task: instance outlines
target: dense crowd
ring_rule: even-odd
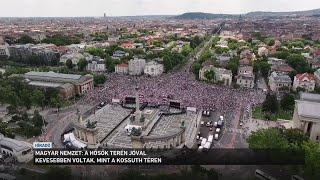
[[[209,84],[195,80],[194,75],[189,71],[188,66],[177,71],[162,75],[158,77],[136,76],[132,76],[115,74],[111,74],[108,76],[108,80],[103,87],[97,88],[83,99],[83,103],[97,103],[106,101],[110,103],[112,99],[118,99],[123,100],[127,97],[135,96],[137,90],[136,89],[138,86],[139,97],[140,101],[147,102],[154,105],[161,104],[168,104],[170,100],[175,100],[181,102],[181,105],[185,107],[194,107],[207,110],[217,110],[224,114],[231,111],[241,104],[244,108],[253,106],[262,103],[265,97],[261,92],[253,90],[243,89],[235,89],[228,87]]]

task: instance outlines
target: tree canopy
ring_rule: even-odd
[[[79,37],[74,36],[70,36],[59,34],[55,34],[57,35],[54,35],[50,37],[48,37],[42,41],[43,43],[54,44],[58,46],[61,46],[75,44],[79,44],[81,41]]]
[[[285,149],[289,150],[292,149],[297,150],[301,150],[305,152],[305,164],[302,169],[298,169],[300,174],[302,174],[307,177],[307,179],[320,179],[320,170],[319,172],[320,164],[320,144],[316,142],[311,141],[301,130],[297,129],[290,129],[270,128],[267,129],[262,129],[252,133],[248,138],[249,148],[252,149]]]
[[[266,99],[263,104],[263,109],[266,113],[267,112],[275,114],[279,111],[279,103],[277,99],[276,95],[268,93],[266,97]]]
[[[294,108],[295,103],[295,99],[293,95],[291,94],[285,94],[281,100],[280,103],[282,109],[287,110],[293,110]]]
[[[212,70],[208,71],[207,70],[204,74],[204,76],[209,82],[213,82],[215,79],[215,72]]]
[[[81,58],[83,59],[80,59],[77,65],[79,70],[82,71],[84,71],[86,68],[88,64],[89,63],[85,60],[87,59]]]
[[[29,36],[25,34],[24,34],[16,41],[20,44],[30,44],[28,43],[32,44],[35,44],[36,42]]]

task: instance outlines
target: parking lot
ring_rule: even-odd
[[[224,128],[224,126],[218,126],[217,125],[218,122],[221,114],[219,112],[215,111],[210,111],[209,116],[207,113],[203,113],[200,126],[200,134],[197,135],[200,137],[197,137],[198,146],[200,145],[203,138],[209,139],[207,138],[211,135],[213,135],[215,137],[215,134],[219,134],[218,135],[218,139],[214,138],[213,143],[212,141],[211,147],[213,147],[214,143],[215,143],[220,140],[220,136],[222,135]],[[218,133],[216,131],[218,127],[220,127],[220,132]]]

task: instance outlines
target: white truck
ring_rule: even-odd
[[[209,135],[208,138],[207,142],[208,142],[212,143],[214,138],[214,136],[213,135]]]
[[[211,142],[206,142],[204,146],[203,145],[204,150],[209,150],[211,146]]]
[[[206,138],[203,138],[201,142],[201,146],[204,146],[206,144],[207,140]]]

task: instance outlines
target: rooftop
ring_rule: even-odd
[[[20,141],[13,139],[5,137],[2,134],[0,138],[0,144],[1,146],[5,146],[10,148],[17,152],[25,151],[30,149],[32,146],[32,145],[26,142],[22,141]]]
[[[298,99],[297,103],[298,109],[298,115],[310,118],[315,118],[320,120],[320,103],[315,102],[303,101],[299,101]]]
[[[27,73],[24,75],[31,76],[39,76],[44,77],[57,78],[68,79],[77,80],[81,78],[81,75],[68,74],[56,73],[51,71],[49,72],[39,72],[31,71]]]
[[[27,84],[35,86],[48,87],[56,88],[61,86],[64,84],[60,83],[48,82],[35,81],[31,81]]]
[[[305,101],[313,102],[317,102],[320,103],[320,94],[306,93],[302,92],[301,94],[300,92],[300,100]]]
[[[271,72],[271,77],[274,81],[281,82],[290,82],[291,84],[291,79],[288,75],[284,74],[279,74],[275,72],[273,72],[272,74]]]
[[[315,79],[314,75],[312,74],[306,73],[302,73],[304,74],[298,74],[296,75],[296,79],[299,81],[314,81]]]
[[[91,79],[91,80],[94,79],[90,76],[85,76],[73,74],[66,74],[51,72],[40,72],[30,71],[32,72],[25,73],[24,76],[27,80],[32,81],[40,81],[37,83],[35,84],[40,85],[49,85],[51,84],[43,84],[45,83],[39,84],[39,82],[47,82],[53,83],[51,82],[58,83],[70,83],[74,84],[83,83]],[[52,86],[54,86],[55,85],[51,85]]]

